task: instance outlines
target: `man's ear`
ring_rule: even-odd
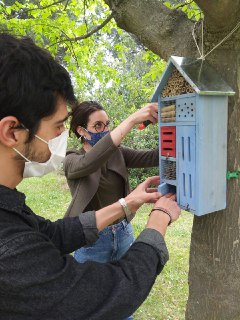
[[[25,131],[20,128],[19,129],[20,123],[16,117],[12,116],[7,116],[0,120],[0,142],[4,145],[8,147],[14,147],[18,145],[19,143],[23,142],[23,131]],[[24,136],[26,136],[26,133],[24,132]]]

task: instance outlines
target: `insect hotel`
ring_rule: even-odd
[[[158,113],[159,119],[160,184],[157,190],[163,194],[170,192],[176,193],[179,206],[199,216],[226,208],[227,139],[228,96],[234,94],[233,90],[229,87],[221,77],[206,61],[172,56],[169,61],[158,86],[153,94],[152,102],[158,102],[159,106]]]

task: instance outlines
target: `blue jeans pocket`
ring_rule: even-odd
[[[99,233],[99,238],[93,245],[89,245],[75,251],[74,257],[77,261],[82,263],[86,261],[109,262],[119,260],[126,252],[132,244],[134,240],[133,232],[131,224],[127,224],[125,221],[115,225],[107,227]]]

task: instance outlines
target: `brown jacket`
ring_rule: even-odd
[[[105,163],[107,163],[107,168],[121,175],[125,182],[125,195],[127,195],[130,191],[127,168],[140,168],[158,166],[159,157],[158,156],[158,149],[148,151],[140,150],[136,150],[126,147],[120,146],[118,147],[113,144],[110,134],[106,134],[87,154],[83,149],[77,150],[71,150],[67,152],[67,155],[64,161],[64,169],[67,180],[72,196],[72,200],[64,217],[73,217],[84,211],[97,191],[98,190],[101,173],[101,166]]]

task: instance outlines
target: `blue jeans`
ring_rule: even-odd
[[[107,227],[99,233],[99,239],[92,245],[85,246],[75,251],[74,257],[78,262],[82,263],[88,261],[94,261],[102,263],[116,261],[120,259],[127,251],[133,242],[134,238],[131,224],[128,224],[126,220],[124,220],[117,224]],[[131,316],[124,320],[132,320],[134,316]]]

